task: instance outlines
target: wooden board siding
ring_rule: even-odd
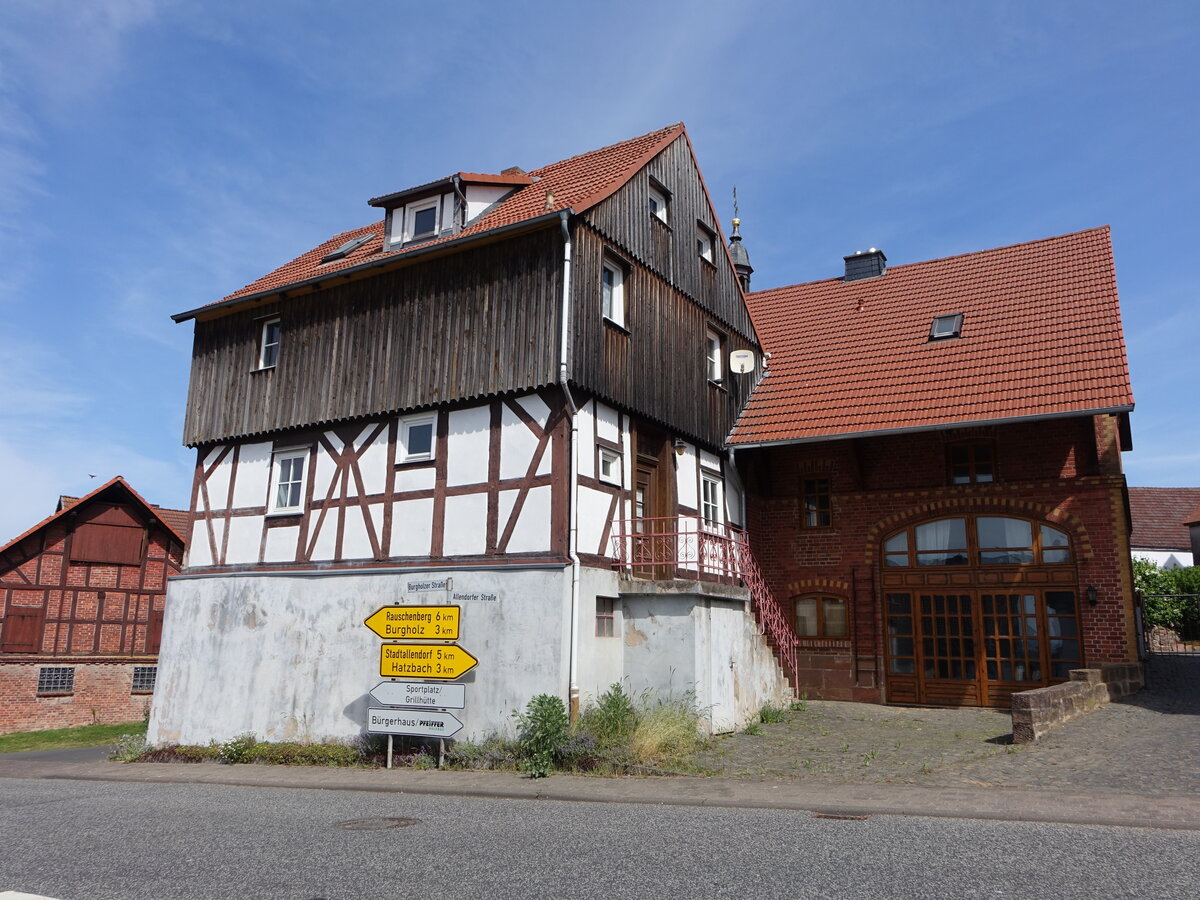
[[[600,308],[600,268],[605,251],[624,252],[591,229],[581,225],[575,231],[572,270],[572,380],[607,401],[665,424],[713,449],[721,447],[757,375],[727,375],[719,388],[709,383],[705,365],[705,337],[710,325],[725,333],[724,356],[736,349],[756,349],[753,344],[647,268],[631,263],[624,285],[627,310],[626,329],[617,328],[602,318]]]
[[[725,326],[745,338],[754,339],[755,334],[736,277],[721,246],[714,246],[714,266],[698,259],[696,243],[697,222],[701,222],[722,240],[700,174],[685,138],[680,137],[660,153],[617,192],[584,214],[583,219],[634,261],[645,266],[693,300]],[[663,223],[649,213],[648,202],[652,177],[669,193],[667,224]]]
[[[561,285],[562,237],[557,226],[367,278],[264,303],[208,321],[197,321],[184,438],[190,446],[302,426],[309,426],[548,385],[557,379]],[[262,318],[276,312],[281,316],[281,342],[276,368],[256,372]]]

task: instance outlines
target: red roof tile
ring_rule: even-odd
[[[60,494],[58,507],[55,513],[47,517],[0,547],[1,553],[58,519],[69,510],[86,503],[111,488],[118,485],[168,528],[185,547],[190,539],[191,523],[191,513],[187,510],[166,509],[147,503],[121,476],[117,476],[80,498]]]
[[[837,278],[748,294],[749,311],[765,350],[771,354],[769,374],[757,385],[730,438],[733,445],[808,440],[895,431],[956,426],[985,421],[1067,415],[1132,407],[1133,402],[1120,317],[1108,226],[1022,244],[889,268],[883,276],[847,282]],[[937,341],[927,340],[934,316],[963,313],[961,337]]]
[[[489,212],[458,233],[396,251],[384,252],[383,245],[383,220],[333,236],[324,243],[209,306],[278,290],[288,286],[371,262],[399,258],[415,250],[472,237],[505,226],[513,225],[568,208],[582,212],[611,195],[648,161],[685,131],[680,123],[638,137],[563,160],[527,173],[532,182],[518,189]],[[372,235],[371,239],[345,257],[328,263],[320,263],[323,257],[349,240],[364,235]],[[528,180],[523,176],[506,175],[489,176],[467,173],[468,180],[494,179],[498,183],[516,183]],[[191,318],[199,309],[174,316],[178,322]]]
[[[1146,487],[1129,487],[1128,492],[1133,528],[1130,537],[1130,544],[1133,549],[1191,550],[1190,534],[1187,523],[1200,516],[1200,487],[1170,488]]]

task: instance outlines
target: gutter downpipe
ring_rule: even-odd
[[[578,433],[577,418],[578,410],[568,384],[569,311],[571,277],[572,245],[568,222],[569,210],[562,210],[559,215],[564,244],[559,371],[559,380],[570,416],[569,515],[568,555],[571,561],[571,593],[569,649],[569,688],[568,707],[570,722],[577,722],[580,712],[580,690],[578,680],[579,646],[580,584],[581,565],[577,550],[578,536]]]

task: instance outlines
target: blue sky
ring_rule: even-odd
[[[59,493],[81,493],[121,473],[152,503],[187,506],[195,454],[180,445],[192,329],[168,316],[216,300],[339,231],[373,220],[365,200],[456,171],[532,167],[684,120],[727,230],[735,184],[758,289],[836,275],[844,253],[876,245],[898,264],[1111,224],[1135,392],[1134,451],[1124,456],[1131,485],[1200,485],[1200,428],[1190,356],[1200,331],[1195,258],[1200,228],[1198,67],[1200,5],[1183,2],[790,2],[430,3],[387,0],[341,3],[198,0],[5,0],[0,6],[0,479],[0,541],[50,513]]]

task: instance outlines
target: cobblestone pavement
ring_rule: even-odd
[[[1200,796],[1200,656],[1152,665],[1149,687],[1126,701],[1111,704],[1065,724],[1030,746],[1010,744],[1011,721],[1007,712],[995,710],[884,707],[826,701],[807,701],[783,723],[761,725],[761,734],[737,734],[722,738],[699,762],[720,774],[762,779],[797,779],[822,784],[903,783],[932,786],[1041,788],[1150,796]]]

